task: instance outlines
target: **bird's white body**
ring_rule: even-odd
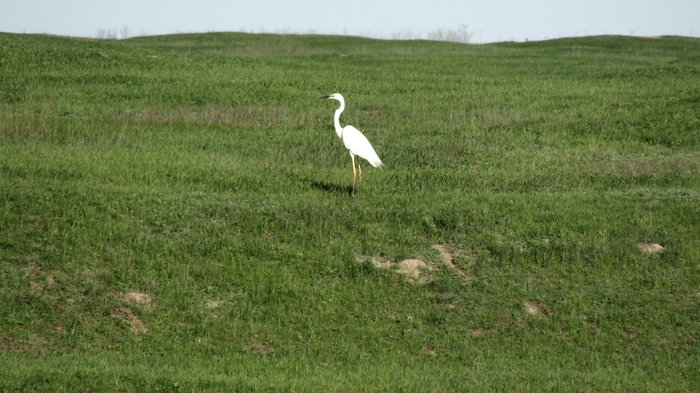
[[[365,136],[361,132],[351,125],[347,125],[342,129],[340,137],[346,147],[349,151],[351,155],[358,156],[365,159],[374,167],[381,167],[384,165]]]
[[[345,104],[343,96],[339,92],[322,98],[338,100],[341,106],[335,111],[334,120],[334,124],[337,135],[343,142],[345,146],[349,151],[353,165],[353,194],[354,196],[355,181],[356,175],[354,157],[358,156],[368,161],[374,167],[383,167],[384,165],[368,140],[361,132],[351,125],[347,125],[341,128],[339,120],[340,114],[345,110]],[[360,176],[360,191],[362,184],[362,175],[361,168],[358,161],[358,165]]]

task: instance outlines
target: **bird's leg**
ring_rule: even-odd
[[[352,163],[353,167],[353,181],[352,196],[354,196],[356,180],[356,173],[354,159],[354,155],[351,154]]]
[[[361,195],[362,191],[362,173],[361,169],[360,160],[358,160],[358,167],[359,173],[360,185],[359,192]]]

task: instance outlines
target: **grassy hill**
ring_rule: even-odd
[[[478,46],[424,41],[384,41],[349,37],[257,35],[218,33],[148,37],[117,41],[0,33],[0,391],[691,391],[700,384],[700,39],[675,37],[652,39],[607,36]],[[338,104],[317,97],[342,92],[348,105],[340,120],[364,132],[387,167],[381,171],[364,164],[364,193],[353,198],[351,159],[333,130],[332,115]]]

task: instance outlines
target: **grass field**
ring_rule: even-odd
[[[700,374],[700,38],[587,37],[540,42],[469,45],[422,41],[384,41],[350,37],[258,35],[216,33],[135,38],[122,41],[0,34],[0,391],[538,391],[698,391]],[[348,105],[340,120],[364,132],[387,167],[380,170],[364,164],[364,193],[353,198],[351,159],[332,128],[335,103],[317,97],[342,92]],[[643,250],[658,244],[661,252]]]

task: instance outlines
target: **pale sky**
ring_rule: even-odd
[[[418,37],[426,38],[429,33],[440,29],[457,31],[465,25],[472,34],[471,42],[517,41],[604,34],[648,36],[669,35],[700,36],[700,0],[525,0],[519,1],[459,0],[358,0],[354,1],[322,0],[279,0],[257,1],[186,0],[0,0],[0,32],[43,33],[68,36],[96,37],[99,31],[113,31],[120,39],[127,26],[128,36],[199,32],[232,31],[283,33],[347,34],[381,38]]]

